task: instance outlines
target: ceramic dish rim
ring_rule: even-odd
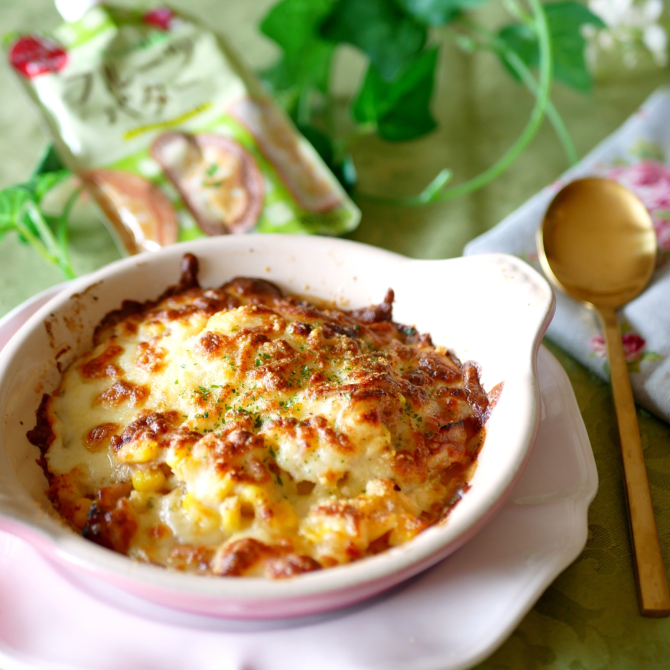
[[[538,425],[536,355],[543,334],[553,313],[553,294],[550,289],[551,301],[547,303],[545,317],[534,334],[532,350],[528,352],[535,406],[527,408],[531,420],[526,426],[522,446],[503,490],[498,492],[487,507],[457,536],[445,540],[425,532],[411,542],[373,557],[344,566],[301,575],[299,579],[280,581],[261,579],[226,580],[198,575],[183,574],[136,563],[123,556],[99,547],[54,522],[38,524],[27,520],[0,501],[0,527],[28,541],[43,552],[54,554],[59,560],[93,573],[107,573],[123,581],[138,582],[150,587],[198,597],[231,598],[241,601],[272,601],[327,593],[388,580],[390,574],[405,573],[409,576],[431,565],[456,549],[477,532],[502,504],[523,470],[531,451]],[[35,327],[42,327],[45,317],[63,306],[72,296],[101,280],[110,280],[141,264],[164,263],[188,250],[196,253],[213,242],[209,239],[175,245],[158,255],[127,258],[72,282],[39,309],[11,340],[0,354],[0,388],[3,371],[26,337]],[[478,257],[432,261],[416,261],[394,253],[344,240],[310,237],[300,239],[302,245],[334,245],[345,252],[349,247],[391,263],[428,263],[470,262]],[[258,236],[254,243],[271,238],[284,239],[283,243],[295,243],[296,238],[292,236]],[[532,268],[527,269],[540,285],[547,282]],[[503,254],[493,256],[521,261]]]

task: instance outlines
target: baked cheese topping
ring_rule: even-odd
[[[282,293],[276,286],[260,279],[237,278],[219,288],[203,289],[196,283],[197,261],[186,255],[181,283],[152,304],[129,303],[104,319],[95,333],[94,348],[68,367],[56,392],[41,407],[42,423],[28,437],[43,448],[51,498],[63,517],[87,538],[136,560],[198,573],[281,578],[357,560],[408,541],[425,528],[443,519],[465,490],[483,440],[483,425],[491,403],[480,386],[476,364],[463,364],[414,328],[392,322],[392,290],[381,305],[350,311],[316,306]]]

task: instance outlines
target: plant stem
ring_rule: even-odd
[[[58,245],[52,231],[44,219],[37,205],[34,202],[30,201],[25,204],[25,211],[37,230],[41,240],[49,254],[54,258],[58,258]]]
[[[50,228],[44,219],[37,205],[33,202],[27,202],[26,207],[27,213],[37,230],[41,239],[39,240],[33,236],[31,232],[25,227],[21,226],[21,231],[24,235],[36,249],[44,257],[52,263],[57,265],[68,279],[72,279],[76,277],[69,260],[67,253],[66,248],[60,246]],[[69,199],[64,213],[69,212],[69,208],[74,203],[73,196],[79,194],[78,190]],[[49,256],[44,256],[40,249],[40,245]],[[60,236],[67,235],[61,231]],[[30,233],[26,236],[26,232]]]
[[[570,165],[573,166],[579,161],[579,156],[568,130],[560,114],[550,99],[547,104],[546,114],[551,123],[558,138],[565,152]],[[505,49],[504,58],[536,98],[539,94],[539,89],[538,85],[530,71],[517,54],[512,51]]]
[[[539,86],[529,69],[520,57],[512,50],[508,48],[504,41],[469,19],[463,18],[460,22],[487,41],[482,47],[489,48],[505,61],[536,98],[539,94]],[[557,136],[562,145],[571,166],[579,162],[579,157],[566,126],[554,104],[549,99],[546,114],[553,126]]]
[[[456,187],[439,194],[436,199],[442,201],[448,200],[477,190],[504,172],[516,159],[528,145],[538,131],[545,114],[549,102],[553,69],[553,61],[551,51],[551,41],[546,16],[540,0],[528,0],[533,12],[535,29],[537,33],[540,53],[540,79],[535,105],[525,129],[515,143],[499,161],[476,177]]]
[[[553,65],[551,50],[551,41],[546,16],[540,0],[529,0],[534,19],[534,29],[537,34],[540,54],[540,78],[535,105],[529,120],[520,136],[508,151],[492,166],[477,176],[460,185],[444,191],[434,191],[432,182],[420,195],[401,198],[388,198],[369,196],[365,194],[356,194],[361,198],[382,204],[413,206],[439,201],[447,201],[475,191],[502,174],[516,159],[528,145],[538,131],[547,110],[550,95]]]
[[[18,220],[16,222],[16,227],[21,234],[42,257],[46,261],[51,264],[58,264],[58,260],[48,252],[45,246],[39,238],[35,237],[31,231]]]
[[[551,41],[546,16],[540,0],[529,0],[534,18],[534,27],[537,34],[540,54],[540,79],[535,105],[525,129],[515,143],[499,161],[490,168],[474,178],[461,185],[440,194],[437,199],[442,200],[448,200],[473,191],[481,187],[504,172],[528,145],[539,129],[549,102],[553,69],[553,61],[551,51]]]
[[[71,210],[81,193],[81,188],[74,191],[67,200],[62,212],[57,221],[56,228],[56,238],[60,251],[63,262],[69,273],[64,269],[62,270],[69,276],[76,276],[72,268],[68,250],[68,225]]]
[[[532,29],[533,25],[533,17],[527,14],[516,0],[502,0],[503,6],[512,17],[516,19],[521,23]]]

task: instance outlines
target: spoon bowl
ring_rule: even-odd
[[[569,183],[557,194],[546,212],[542,227],[538,232],[538,250],[541,263],[549,279],[566,294],[584,304],[597,314],[605,337],[622,452],[633,554],[635,562],[640,609],[643,616],[660,617],[670,616],[670,596],[654,514],[635,408],[616,310],[635,298],[647,285],[655,268],[657,254],[656,237],[651,217],[644,206],[634,194],[617,182],[600,178],[586,178]]]
[[[571,182],[558,193],[547,210],[541,232],[541,242],[538,247],[545,250],[542,259],[544,269],[554,283],[570,296],[590,306],[618,308],[635,298],[648,284],[656,263],[656,238],[652,220],[645,207],[633,193],[616,181],[599,178],[587,178]]]

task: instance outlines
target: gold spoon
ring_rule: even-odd
[[[656,263],[656,237],[651,219],[645,207],[635,195],[616,181],[599,178],[585,178],[570,183],[557,194],[546,212],[542,227],[538,232],[538,248],[541,263],[546,274],[557,287],[592,310],[597,314],[605,336],[622,451],[629,517],[641,615],[651,617],[670,616],[670,598],[654,515],[630,381],[615,310],[636,297],[648,284]]]

